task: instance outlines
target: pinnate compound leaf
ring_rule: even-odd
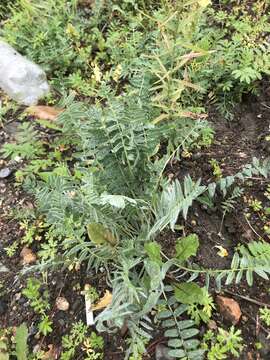
[[[175,247],[176,251],[176,258],[182,261],[186,261],[190,256],[195,256],[197,252],[199,245],[199,240],[197,235],[195,234],[191,234],[181,239],[178,239]]]

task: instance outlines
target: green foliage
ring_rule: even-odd
[[[95,332],[91,332],[90,336],[85,339],[83,345],[84,345],[84,349],[86,353],[86,360],[94,360],[98,359],[102,360],[104,357],[103,358],[103,353],[104,341],[102,337],[97,335]]]
[[[242,344],[243,340],[241,336],[241,330],[235,330],[234,325],[227,331],[219,327],[217,335],[210,329],[204,336],[203,341],[203,348],[207,350],[207,360],[216,360],[229,359],[233,356],[238,358],[243,348]]]
[[[231,6],[217,11],[213,8],[208,8],[208,21],[203,24],[204,36],[201,42],[208,49],[210,45],[215,51],[208,60],[209,69],[203,73],[208,77],[212,77],[215,89],[216,99],[220,108],[229,116],[228,108],[233,100],[241,98],[242,94],[251,91],[256,91],[256,81],[262,78],[262,74],[269,74],[269,49],[265,39],[270,30],[267,18],[267,14],[269,10],[269,5],[256,8],[259,2],[254,2],[249,9],[245,1],[240,6],[237,2],[232,2]],[[212,25],[209,29],[209,19]]]
[[[45,336],[46,336],[53,331],[52,326],[52,322],[49,318],[48,315],[42,315],[42,318],[38,325],[39,332]]]
[[[175,296],[178,301],[184,304],[191,304],[195,303],[200,300],[200,299],[204,294],[203,289],[199,287],[196,283],[190,282],[192,283],[178,283],[175,287]]]
[[[174,289],[175,293],[175,297],[180,303],[184,304],[188,304],[187,312],[197,325],[199,324],[201,320],[207,323],[211,317],[213,307],[214,309],[213,299],[208,293],[205,288],[201,288],[195,283],[191,282],[189,283],[177,283]]]
[[[144,245],[144,247],[145,251],[149,257],[150,260],[155,262],[161,265],[162,263],[161,251],[161,247],[158,243],[154,242],[149,242]]]
[[[270,327],[270,309],[266,307],[264,308],[260,308],[259,311],[259,316],[262,321],[269,327]]]
[[[98,223],[92,223],[87,225],[87,229],[88,235],[91,241],[93,241],[95,244],[100,245],[106,243],[107,243],[113,246],[114,245],[116,244],[116,240],[113,236],[109,230],[108,230],[102,225]]]
[[[176,258],[180,260],[181,261],[185,261],[191,257],[189,256],[195,256],[199,247],[199,240],[197,235],[195,234],[191,234],[183,238],[177,240],[175,247],[176,249]]]
[[[23,289],[22,294],[28,298],[31,301],[30,304],[34,311],[41,316],[41,320],[38,326],[39,331],[45,336],[51,332],[52,332],[52,322],[49,318],[46,312],[50,307],[48,300],[48,293],[46,290],[41,296],[40,291],[41,284],[39,280],[33,278],[29,278],[27,282],[27,287]]]
[[[19,126],[18,131],[16,135],[16,143],[10,143],[4,144],[0,151],[4,158],[10,157],[14,159],[18,157],[25,159],[33,159],[43,154],[44,154],[44,149],[41,142],[38,139],[38,132],[34,129],[32,125],[26,122],[24,122]]]
[[[15,339],[16,347],[16,355],[18,360],[27,360],[28,349],[27,344],[28,330],[26,324],[22,324],[17,328],[16,329]]]
[[[185,359],[203,359],[205,350],[200,348],[197,325],[210,319],[213,308],[213,300],[207,290],[212,278],[220,289],[223,279],[228,286],[245,278],[251,286],[254,274],[268,280],[270,257],[269,244],[259,241],[237,246],[229,269],[203,269],[195,262],[199,244],[198,236],[192,233],[175,241],[175,256],[169,258],[166,251],[161,248],[159,236],[162,231],[177,231],[178,220],[186,221],[195,201],[210,204],[220,200],[220,193],[224,198],[220,205],[224,215],[231,211],[243,192],[238,184],[254,176],[268,177],[270,170],[270,161],[256,159],[233,176],[222,177],[222,172],[216,160],[210,161],[217,181],[205,187],[199,179],[193,179],[188,175],[170,182],[164,175],[174,161],[198,148],[211,145],[214,133],[207,122],[204,105],[209,100],[214,102],[228,114],[231,103],[245,92],[254,91],[257,79],[269,71],[269,56],[262,32],[270,31],[263,13],[253,25],[247,13],[233,11],[231,15],[208,7],[210,1],[96,1],[87,11],[74,0],[41,1],[19,0],[11,7],[12,16],[4,23],[1,35],[24,54],[44,67],[50,80],[57,89],[74,89],[82,102],[74,101],[75,94],[64,95],[58,107],[65,109],[54,123],[39,122],[55,139],[52,144],[42,144],[35,128],[25,122],[20,128],[15,144],[5,144],[1,151],[4,157],[19,157],[30,161],[16,173],[16,178],[35,199],[37,218],[24,220],[26,231],[22,241],[31,244],[34,239],[44,239],[39,246],[40,269],[50,268],[59,264],[67,266],[78,262],[87,262],[88,269],[98,271],[102,266],[107,272],[108,282],[112,289],[112,301],[96,318],[96,330],[109,332],[127,325],[129,333],[125,358],[140,359],[153,333],[154,321],[149,315],[161,308],[157,316],[168,340],[171,356]],[[87,327],[79,321],[62,340],[63,351],[60,360],[70,360],[76,357],[76,351],[81,348],[89,360],[102,358],[103,340],[94,333],[87,337]],[[209,333],[205,342],[209,359],[222,359],[226,356],[237,356],[242,347],[240,333],[232,328],[228,333],[220,328],[216,337]],[[52,323],[47,313],[49,308],[47,291],[41,295],[39,280],[29,279],[23,294],[30,300],[30,304],[40,316],[39,331],[45,336],[52,331]],[[199,287],[194,281],[199,274],[206,276],[205,287]],[[59,149],[59,145],[68,150],[65,156]],[[91,289],[91,300],[98,295]],[[168,290],[168,282],[175,287]]]
[[[222,176],[222,170],[219,165],[216,159],[212,159],[210,160],[210,164],[212,167],[213,171],[213,175],[218,179],[220,179]]]
[[[269,279],[268,275],[270,272],[269,262],[270,258],[270,245],[263,241],[257,242],[253,241],[246,246],[240,245],[234,255],[231,264],[231,271],[228,275],[226,279],[226,285],[230,284],[235,280],[236,284],[240,282],[245,273],[246,280],[249,286],[252,286],[253,280],[254,272],[261,277],[267,280]]]
[[[223,201],[221,205],[223,212],[224,216],[232,210],[233,210],[236,203],[239,198],[240,197],[241,197],[244,191],[243,189],[236,186],[233,190],[231,194]]]
[[[79,18],[76,12],[76,0],[67,1],[61,0],[54,1],[50,0],[41,3],[39,1],[20,0],[11,7],[12,15],[6,22],[1,34],[9,43],[16,46],[18,50],[43,66],[46,71],[52,76],[61,79],[68,72],[72,73],[73,69],[80,68],[86,70],[88,66],[87,57],[87,50],[91,52],[90,37],[82,36],[86,27],[85,23],[79,22]],[[83,41],[85,42],[85,46],[81,47]]]
[[[165,310],[158,313],[157,317],[161,322],[161,326],[165,331],[164,336],[168,338],[169,355],[181,359],[199,360],[204,358],[204,350],[199,349],[200,341],[194,337],[200,332],[195,326],[195,322],[192,320],[181,320],[181,315],[187,310],[187,306],[178,304],[175,298],[170,297],[167,302],[169,305],[169,310]]]
[[[195,200],[205,191],[206,187],[200,185],[200,179],[195,184],[189,176],[184,178],[183,187],[177,179],[172,183],[167,185],[164,189],[155,207],[156,221],[151,230],[150,235],[154,234],[158,231],[162,231],[168,224],[173,231],[179,215],[182,213],[185,220],[186,219],[189,207],[191,206],[194,200]]]
[[[79,345],[81,345],[86,338],[87,334],[87,327],[80,321],[81,322],[74,323],[71,330],[70,329],[70,334],[66,335],[62,338],[62,341],[63,351],[61,355],[61,360],[72,360],[74,357],[77,349]],[[93,335],[90,337],[92,337],[94,342],[95,348],[102,348],[102,342],[100,338]]]
[[[4,248],[8,257],[13,257],[15,254],[17,250],[19,244],[17,244],[19,243],[15,241],[9,246]]]
[[[16,356],[17,360],[28,360],[28,347],[27,345],[28,331],[27,327],[25,323],[15,328],[15,334],[12,345],[10,340],[12,333],[12,328],[2,329],[0,331],[0,360],[8,360]]]
[[[99,295],[97,291],[93,286],[89,286],[88,288],[84,290],[85,294],[86,297],[91,300],[91,304],[92,303],[96,302],[99,298]]]

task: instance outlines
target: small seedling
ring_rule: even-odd
[[[40,332],[45,336],[51,332],[52,332],[52,322],[46,313],[47,310],[49,310],[50,306],[48,301],[49,295],[47,291],[43,292],[43,294],[41,297],[40,291],[41,283],[37,279],[31,278],[27,282],[27,288],[23,289],[22,294],[27,297],[30,301],[30,305],[36,313],[41,316],[41,320],[38,326]]]
[[[210,162],[209,162],[212,167],[213,171],[213,175],[218,179],[220,179],[222,176],[222,170],[219,165],[217,160],[215,159],[211,159]]]

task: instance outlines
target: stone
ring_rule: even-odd
[[[10,177],[11,171],[9,168],[4,168],[0,170],[0,178],[3,179],[8,177],[9,175]]]
[[[15,301],[18,301],[21,297],[21,293],[16,293],[14,296]]]
[[[212,330],[216,330],[218,328],[217,323],[213,320],[209,320],[209,322],[207,324],[208,329]]]
[[[20,255],[20,256],[22,259],[22,264],[25,265],[31,264],[36,262],[37,257],[36,256],[32,251],[30,248],[24,247],[21,252]]]
[[[231,298],[225,297],[218,295],[216,298],[216,302],[219,308],[219,311],[227,321],[234,325],[236,325],[239,321],[241,317],[242,313],[239,305],[238,302]]]
[[[4,273],[9,272],[9,270],[5,265],[0,262],[0,273]]]
[[[69,303],[66,298],[62,297],[58,297],[56,300],[56,305],[57,309],[63,311],[67,311],[69,308]]]

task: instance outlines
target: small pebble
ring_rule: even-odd
[[[208,329],[212,330],[216,330],[217,328],[217,324],[214,320],[210,320],[207,324]]]
[[[21,293],[16,293],[14,296],[15,300],[18,301],[21,297]]]
[[[11,171],[9,168],[4,168],[0,170],[0,178],[1,178],[3,179],[8,177],[9,175],[10,177]]]
[[[9,271],[9,270],[5,265],[0,262],[0,273],[10,272]]]
[[[166,347],[166,346],[162,344],[158,344],[156,347],[155,359],[158,360],[172,360],[176,358],[171,357],[168,353],[170,349]]]
[[[58,297],[56,300],[56,305],[57,309],[63,311],[67,311],[69,308],[69,302],[65,299],[67,298],[62,297]]]

